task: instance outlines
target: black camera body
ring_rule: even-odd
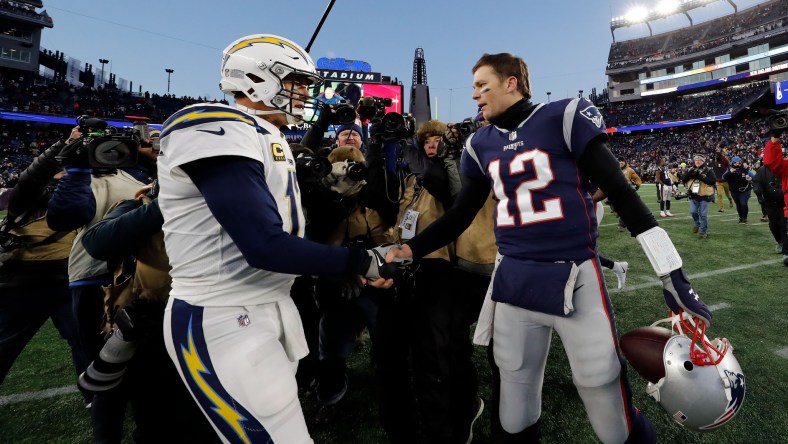
[[[143,122],[135,121],[134,127],[118,129],[108,126],[105,120],[80,116],[77,121],[82,137],[63,148],[56,158],[62,165],[86,165],[97,168],[116,168],[133,166],[137,164],[139,149],[144,140],[149,141],[149,133],[147,133],[147,125]]]
[[[356,181],[366,180],[368,174],[368,170],[365,164],[361,162],[352,161],[348,161],[347,164],[346,176],[350,179]]]
[[[772,115],[768,117],[768,122],[771,130],[783,130],[788,129],[788,109],[784,110],[774,111]]]
[[[482,123],[473,118],[467,118],[463,120],[463,121],[456,125],[461,136],[465,138],[476,131],[482,127]]]
[[[321,179],[331,173],[332,169],[332,164],[326,157],[306,155],[307,154],[302,154],[295,158],[296,168],[296,176],[300,179]]]
[[[389,98],[383,98],[370,96],[361,98],[357,110],[358,114],[361,119],[373,121],[374,122],[382,119],[386,114],[385,109],[393,104],[392,100]]]
[[[319,113],[326,113],[323,125],[346,125],[353,124],[357,118],[356,109],[345,101],[341,103],[333,106],[324,103],[320,104]]]
[[[409,114],[401,114],[394,112],[390,112],[385,114],[382,118],[375,122],[373,128],[373,138],[376,138],[383,142],[390,142],[412,138],[415,134],[416,126],[415,120],[413,116]]]

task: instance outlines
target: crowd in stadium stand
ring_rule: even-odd
[[[170,115],[184,106],[205,100],[198,98],[151,94],[136,95],[110,88],[75,87],[66,83],[59,83],[41,78],[11,78],[0,75],[0,110],[75,116],[88,115],[122,120],[125,115],[141,115],[150,117],[152,122],[162,122]],[[748,154],[762,146],[763,125],[750,123],[704,126],[696,130],[676,132],[666,131],[626,137],[617,136],[611,139],[611,146],[617,156],[622,156],[640,167],[646,178],[652,177],[658,161],[663,156],[673,163],[685,161],[699,149],[709,153],[723,140],[745,158],[753,158]],[[692,97],[686,96],[629,104],[611,104],[602,111],[608,128],[667,121],[681,120],[727,113],[765,92],[769,82],[755,82],[743,87],[726,89]],[[41,129],[31,122],[6,122],[0,135],[0,187],[12,187],[19,173],[32,161],[33,157],[67,132],[67,127],[53,126]],[[322,145],[330,146],[334,140],[326,139]]]
[[[764,119],[753,121],[745,120],[740,122],[730,123],[717,122],[686,130],[666,130],[650,133],[640,133],[630,136],[613,136],[609,143],[611,150],[617,157],[626,159],[629,164],[639,168],[644,180],[652,180],[661,158],[665,158],[671,166],[689,162],[693,154],[705,154],[709,159],[718,147],[725,146],[728,158],[736,154],[752,166],[757,161],[768,138],[768,128]]]
[[[96,89],[88,86],[77,87],[64,82],[57,82],[39,77],[33,78],[24,77],[12,78],[0,75],[0,108],[13,111],[73,116],[88,115],[105,118],[120,119],[127,115],[142,115],[150,118],[152,122],[162,122],[174,112],[187,105],[207,101],[203,98],[183,97],[177,98],[173,95],[159,95],[146,92],[141,96],[109,87]]]
[[[610,48],[608,69],[612,69],[638,65],[643,63],[679,57],[717,47],[733,41],[739,40],[781,28],[787,24],[788,2],[780,1],[767,3],[735,15],[731,15],[690,27],[667,33],[660,34],[656,36],[613,43]]]
[[[769,84],[765,82],[752,82],[745,86],[714,91],[700,95],[672,97],[660,100],[647,101],[634,103],[611,103],[603,112],[608,127],[619,127],[666,121],[676,121],[709,116],[728,114],[758,97],[767,91]]]

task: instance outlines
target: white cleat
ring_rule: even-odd
[[[673,217],[673,214],[668,210],[666,210],[665,213],[667,217]]]
[[[666,212],[664,211],[660,211],[660,217],[664,217],[662,218],[666,217]]]
[[[613,271],[617,277],[618,283],[618,289],[622,289],[624,287],[626,279],[626,274],[628,270],[628,262],[620,262],[616,261],[618,262],[614,262]]]

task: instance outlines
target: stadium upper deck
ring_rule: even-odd
[[[732,14],[685,28],[652,36],[612,43],[607,68],[609,95],[611,102],[636,100],[642,97],[673,93],[696,92],[703,89],[724,87],[733,84],[766,79],[776,81],[788,78],[788,21],[788,0],[771,0]],[[626,19],[615,18],[610,29],[627,25]]]

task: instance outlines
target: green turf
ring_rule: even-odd
[[[735,209],[718,214],[716,205],[710,208],[709,238],[700,239],[692,233],[687,201],[673,202],[673,219],[659,221],[670,234],[683,258],[685,269],[690,276],[706,273],[704,277],[691,279],[699,294],[710,305],[729,304],[715,312],[709,335],[729,337],[747,379],[747,393],[743,408],[735,419],[720,430],[705,434],[691,433],[677,426],[644,391],[645,381],[630,370],[636,404],[656,425],[660,443],[784,443],[788,434],[788,360],[774,353],[788,348],[788,269],[780,262],[766,224],[759,222],[760,212],[753,197],[748,227],[737,224]],[[72,393],[41,400],[0,405],[0,443],[90,442],[89,419],[78,394]],[[620,333],[649,323],[667,314],[659,286],[649,286],[656,278],[636,240],[616,229],[616,218],[608,213],[600,226],[600,250],[606,256],[631,263],[627,286],[643,288],[611,292]],[[542,424],[545,443],[598,443],[575,390],[560,340],[553,339],[544,385]],[[316,443],[378,443],[387,441],[378,424],[373,373],[369,365],[368,345],[358,349],[350,363],[350,388],[343,407],[333,426],[325,428],[310,427]],[[75,379],[65,345],[49,322],[25,350],[0,389],[0,404],[9,395],[72,385]],[[475,361],[480,372],[483,398],[489,400],[490,376],[484,348],[477,347]],[[475,443],[488,442],[488,410],[475,429]],[[651,209],[657,209],[653,185],[645,185],[639,192]],[[314,399],[308,397],[303,400],[305,416],[311,419],[317,408]],[[615,275],[606,271],[609,288],[615,288]],[[712,274],[736,266],[742,269]]]

